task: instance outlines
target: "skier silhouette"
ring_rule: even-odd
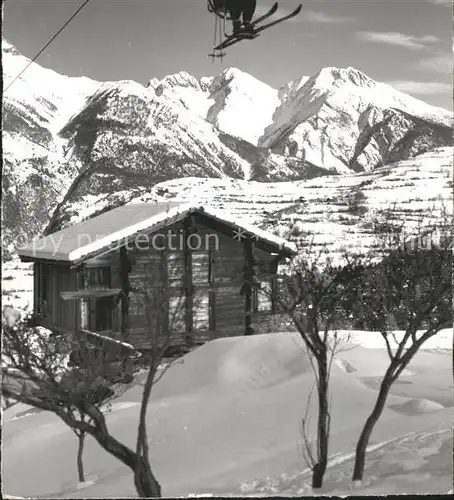
[[[225,8],[229,12],[233,25],[233,33],[238,34],[244,32],[249,33],[253,31],[253,28],[251,22],[255,12],[256,6],[256,0],[212,0],[215,13],[221,13]]]

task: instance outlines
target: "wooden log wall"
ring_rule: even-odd
[[[213,232],[194,223],[190,226],[197,236],[190,238],[191,258],[190,268],[192,279],[192,319],[192,326],[188,321],[188,315],[185,291],[188,285],[184,278],[188,266],[186,249],[181,247],[179,237],[187,228],[184,223],[177,223],[169,228],[176,236],[173,240],[173,244],[177,249],[166,252],[153,249],[129,250],[129,256],[132,266],[129,278],[131,286],[129,325],[129,342],[138,347],[150,347],[150,329],[163,333],[180,334],[184,338],[188,332],[194,341],[230,334],[236,335],[244,333],[244,296],[240,295],[244,258],[242,245],[238,242],[222,235],[217,234],[213,238]],[[146,306],[143,296],[136,292],[146,282],[151,304]]]
[[[167,278],[165,273],[166,261],[166,256],[164,252],[154,251],[130,250],[131,270],[129,277],[130,286],[129,313],[129,326],[128,341],[137,347],[149,348],[153,337],[158,335],[166,327],[166,310],[164,301],[166,294]]]
[[[206,315],[211,310],[211,324],[215,327],[211,337],[231,335],[236,335],[244,333],[244,319],[245,315],[244,298],[240,293],[243,277],[244,257],[242,244],[238,241],[227,237],[221,234],[216,234],[216,239],[208,238],[208,235],[214,235],[212,231],[199,226],[198,233],[202,240],[210,242],[206,247],[210,251],[205,253],[205,266],[200,266],[204,274],[204,278],[198,278],[194,275],[195,280],[208,282],[204,301],[206,305],[203,309]],[[210,318],[205,318],[205,323],[209,326]],[[208,270],[212,276],[205,276]]]
[[[184,250],[180,248],[179,236],[183,230],[183,224],[179,223],[165,229],[161,233],[166,237],[155,241],[160,248],[168,241],[168,229],[175,236],[171,240],[171,245],[178,249],[167,251],[158,249],[146,244],[141,244],[136,248],[128,249],[128,259],[131,265],[131,270],[129,276],[130,291],[129,300],[129,310],[128,341],[138,348],[149,348],[162,337],[177,332],[185,332],[187,319],[184,296],[185,292],[185,286],[184,275],[187,264],[184,254]],[[116,274],[117,269],[112,274]]]
[[[193,221],[191,217],[187,217],[183,222],[183,248],[181,249],[183,252],[184,267],[183,272],[183,285],[184,289],[183,293],[185,301],[184,304],[184,329],[187,334],[186,338],[189,344],[192,340],[191,335],[194,329],[194,292],[192,275],[193,277],[193,263],[192,252],[189,246],[189,240],[192,234],[196,232],[196,230],[193,226]]]

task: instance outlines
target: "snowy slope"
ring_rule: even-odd
[[[77,169],[64,164],[65,152],[64,143],[58,136],[58,131],[77,110],[84,106],[87,98],[98,88],[100,84],[88,78],[70,78],[41,67],[22,55],[7,40],[2,40],[2,56],[4,93],[2,105],[3,167],[2,177],[3,181],[2,192],[4,200],[4,249],[7,253],[13,250],[13,240],[18,237],[23,238],[37,235],[45,226],[53,210],[78,174]],[[20,78],[13,80],[27,66],[26,70]]]
[[[301,338],[296,334],[282,333],[228,338],[213,341],[191,352],[168,369],[153,390],[148,411],[150,457],[153,469],[162,486],[164,496],[187,496],[191,493],[204,493],[217,496],[267,494],[310,494],[309,477],[299,451],[301,418],[305,412],[309,395],[313,388],[313,374]],[[442,464],[452,450],[452,364],[449,352],[424,351],[417,354],[391,390],[386,407],[372,435],[371,448],[376,451],[368,454],[365,482],[356,491],[378,493],[444,493],[452,487],[452,470],[449,463]],[[2,485],[4,493],[35,497],[129,497],[135,495],[131,471],[104,451],[94,439],[87,439],[84,448],[84,465],[87,483],[78,484],[75,464],[77,441],[74,435],[57,417],[47,412],[34,412],[14,406],[4,412]],[[370,379],[382,376],[387,363],[386,348],[365,349],[356,345],[348,345],[346,350],[336,354],[336,361],[347,361],[355,370],[348,372],[335,363],[331,372],[331,413],[330,462],[324,492],[335,495],[350,488],[351,458],[361,426],[374,404],[378,392],[370,386]],[[116,439],[129,446],[134,446],[143,380],[143,376],[115,402],[105,416],[109,430]],[[307,412],[313,424],[316,414],[314,401]],[[310,424],[311,438],[316,432]],[[367,335],[380,336],[375,331]]]
[[[34,112],[37,121],[41,124],[47,124],[52,132],[57,132],[78,109],[82,108],[86,101],[87,97],[91,95],[100,87],[100,83],[85,77],[74,78],[61,75],[49,69],[44,69],[38,63],[33,63],[17,51],[6,39],[2,40],[4,93],[5,104],[11,105],[13,103],[19,109],[25,112]],[[27,66],[25,73],[13,83],[13,79]]]
[[[216,77],[210,87],[210,96],[215,102],[207,115],[207,119],[222,131],[241,138],[256,146],[266,127],[273,123],[273,114],[280,102],[276,90],[248,74],[233,68],[229,68]]]
[[[130,190],[120,190],[109,196],[96,196],[91,195],[72,197],[57,211],[56,218],[68,225],[75,223],[106,209],[131,202],[150,202],[167,200],[189,202],[195,200],[206,205],[226,210],[237,218],[238,222],[253,223],[278,235],[297,242],[307,240],[309,236],[316,251],[326,244],[331,256],[340,255],[345,249],[355,252],[374,252],[381,243],[386,224],[394,222],[397,227],[402,224],[407,231],[415,230],[418,224],[428,224],[439,219],[443,209],[452,214],[453,199],[452,188],[453,148],[442,148],[366,173],[324,176],[313,179],[289,182],[268,183],[230,179],[187,178],[162,182],[151,188],[138,188]]]

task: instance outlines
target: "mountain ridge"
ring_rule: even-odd
[[[266,182],[301,180],[327,175],[372,171],[376,168],[420,155],[451,144],[452,127],[447,111],[435,108],[373,80],[359,70],[352,68],[324,68],[312,77],[304,76],[277,90],[236,68],[227,68],[214,77],[196,78],[184,71],[149,81],[147,87],[131,80],[115,82],[97,82],[84,77],[68,77],[41,67],[20,54],[11,43],[2,40],[5,87],[28,64],[27,70],[4,95],[4,186],[6,241],[10,247],[18,233],[31,238],[48,228],[56,207],[77,205],[83,200],[105,197],[126,201],[136,192],[152,189],[160,183],[187,177],[251,180]]]

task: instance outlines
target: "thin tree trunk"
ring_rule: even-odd
[[[135,470],[135,476],[134,480],[137,491],[140,497],[145,498],[159,498],[162,496],[161,487],[159,483],[154,475],[151,470],[150,466],[148,462],[144,457],[140,457],[138,464],[138,469]]]
[[[85,436],[85,432],[81,432],[78,436],[78,444],[77,463],[79,482],[85,482],[84,472],[83,461],[83,453]]]
[[[138,434],[136,446],[136,455],[139,459],[135,473],[135,484],[138,494],[142,497],[161,497],[161,487],[153,473],[149,461],[149,455],[148,440],[146,424],[146,417],[150,395],[153,385],[157,364],[154,358],[151,363],[143,391],[140,413],[138,430]]]
[[[146,418],[146,405],[141,416],[141,421],[139,425],[137,446],[136,453],[138,459],[134,480],[137,491],[140,497],[161,497],[161,487],[159,483],[152,472],[148,457],[149,451],[148,447],[145,416]]]
[[[313,468],[312,483],[312,488],[317,489],[322,487],[323,483],[323,479],[326,472],[328,460],[329,420],[328,385],[328,372],[326,358],[326,353],[325,358],[318,360],[318,374],[319,378],[318,383],[318,396],[319,404],[317,438],[317,459],[318,461]]]
[[[366,452],[372,432],[382,413],[385,406],[390,387],[391,387],[392,383],[389,379],[389,377],[386,373],[382,381],[377,399],[374,407],[371,413],[367,419],[363,428],[356,446],[354,470],[352,480],[355,481],[362,481],[364,473]]]
[[[129,448],[118,441],[105,431],[106,430],[98,428],[90,433],[106,451],[114,456],[119,460],[130,468],[135,474],[140,463],[140,473],[136,482],[140,489],[139,495],[142,497],[161,497],[161,488],[150,469],[142,457],[138,457],[136,453]]]

